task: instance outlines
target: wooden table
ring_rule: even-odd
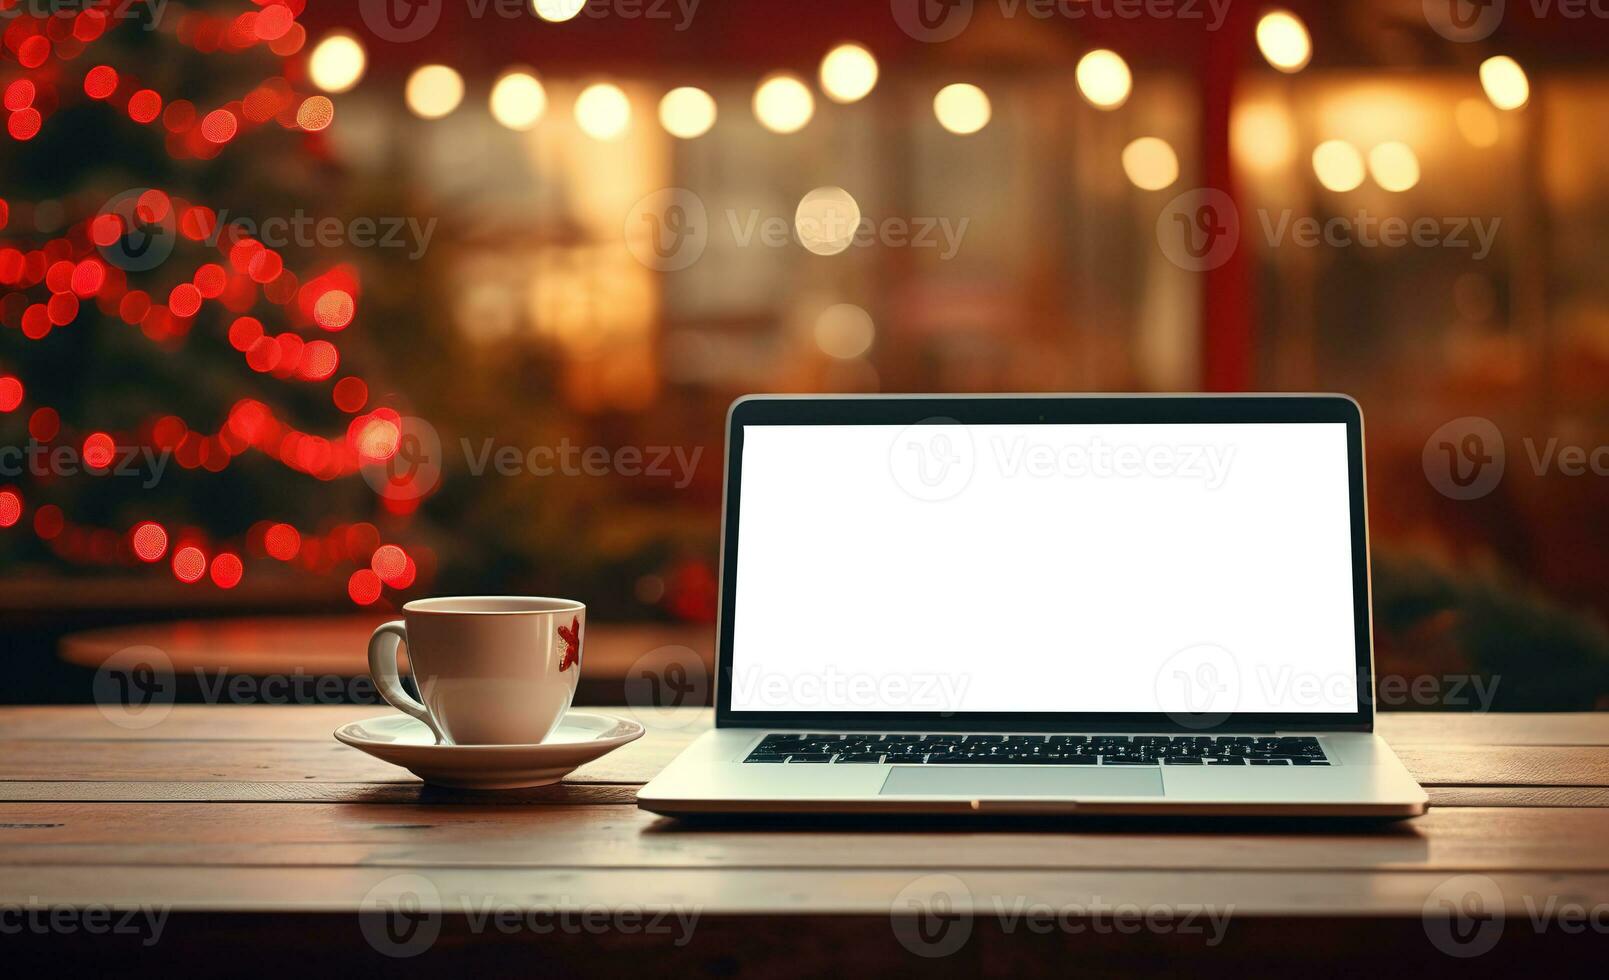
[[[1422,819],[1386,824],[1167,821],[845,820],[679,823],[636,809],[634,791],[711,721],[703,708],[661,712],[647,736],[546,789],[490,796],[432,789],[329,738],[337,724],[376,713],[373,707],[179,706],[157,726],[133,731],[110,724],[94,706],[0,708],[0,932],[32,908],[36,925],[0,934],[0,961],[52,969],[101,967],[143,974],[204,963],[233,973],[394,968],[462,976],[495,969],[556,976],[621,975],[626,969],[694,975],[942,972],[1237,975],[1276,969],[1316,976],[1476,968],[1480,973],[1601,972],[1609,925],[1609,715],[1383,715],[1381,728],[1429,791],[1435,808]],[[1469,935],[1496,945],[1474,960],[1452,958],[1431,940],[1447,921],[1423,915],[1427,901],[1485,892],[1508,910],[1490,934],[1471,919]],[[167,916],[158,932],[130,919],[128,934],[63,933],[79,914],[144,905]],[[909,902],[950,893],[954,915],[917,919]],[[389,919],[372,911],[398,901],[421,914]],[[1211,916],[1227,917],[1214,944]],[[394,962],[379,951],[421,953]]]

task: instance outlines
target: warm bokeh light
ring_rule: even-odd
[[[168,533],[162,525],[155,522],[146,521],[136,525],[130,532],[130,543],[135,556],[143,562],[152,563],[160,560],[167,551],[168,543]]]
[[[611,83],[595,83],[584,89],[577,98],[574,110],[576,122],[583,132],[594,139],[606,141],[617,139],[624,135],[630,125],[631,107],[629,99],[620,87]]]
[[[1312,160],[1316,177],[1325,188],[1337,192],[1351,191],[1361,185],[1365,177],[1365,165],[1361,153],[1351,144],[1342,140],[1330,140],[1322,143],[1313,151]]]
[[[801,244],[814,254],[828,256],[838,254],[848,249],[852,244],[861,219],[861,214],[857,201],[842,187],[829,186],[813,189],[802,198],[796,210],[795,229]]]
[[[1173,184],[1179,177],[1179,161],[1171,145],[1164,140],[1154,137],[1141,137],[1128,144],[1122,152],[1121,161],[1125,174],[1136,187],[1145,190],[1160,190]]]
[[[231,552],[222,552],[215,557],[211,564],[210,576],[214,584],[223,589],[231,589],[238,585],[243,577],[244,566],[240,558]]]
[[[309,56],[308,71],[313,84],[324,91],[331,93],[342,93],[350,90],[361,80],[366,68],[366,53],[361,43],[352,35],[344,33],[332,33],[319,42]]]
[[[1459,100],[1454,109],[1455,122],[1461,134],[1473,147],[1488,148],[1496,145],[1500,137],[1500,130],[1498,116],[1488,101],[1475,97],[1467,97]]]
[[[714,99],[702,89],[688,86],[673,89],[662,98],[658,110],[659,120],[664,129],[672,135],[684,139],[692,139],[704,135],[713,127],[717,116],[717,108]]]
[[[1263,15],[1256,26],[1256,41],[1261,52],[1270,65],[1283,72],[1291,73],[1299,71],[1309,63],[1312,53],[1311,39],[1303,22],[1295,14],[1282,10],[1274,10]]]
[[[449,114],[459,106],[464,94],[464,83],[460,74],[450,67],[438,64],[422,66],[414,71],[407,81],[405,89],[405,100],[410,110],[423,119],[439,119]]]
[[[827,96],[835,102],[847,104],[861,100],[873,90],[879,77],[878,63],[872,54],[864,47],[851,43],[837,46],[825,56],[820,67],[820,83]]]
[[[795,75],[779,74],[768,77],[757,87],[753,100],[753,109],[756,117],[765,128],[778,134],[792,134],[804,128],[810,121],[814,113],[814,99],[809,88]]]
[[[532,9],[542,19],[549,22],[558,23],[568,21],[576,17],[586,5],[587,0],[531,0]]]
[[[864,309],[856,305],[847,303],[830,306],[819,315],[814,326],[814,338],[820,350],[832,357],[845,360],[859,357],[869,350],[875,338],[875,328],[872,318]]]
[[[1386,191],[1401,192],[1410,189],[1418,183],[1420,178],[1420,166],[1417,156],[1409,146],[1402,142],[1392,141],[1379,144],[1369,151],[1368,168],[1376,183]]]
[[[1486,59],[1479,67],[1479,76],[1482,87],[1492,104],[1500,110],[1513,110],[1524,106],[1529,98],[1529,82],[1524,70],[1512,57],[1500,55]]]
[[[1132,77],[1129,67],[1124,59],[1112,50],[1098,49],[1087,53],[1079,62],[1076,69],[1076,78],[1079,89],[1085,99],[1098,108],[1108,110],[1120,107],[1128,98],[1132,89]]]
[[[175,551],[172,558],[172,572],[179,581],[186,583],[193,583],[198,581],[205,575],[207,563],[204,553],[196,546],[184,546]]]
[[[511,70],[500,77],[494,85],[489,100],[490,111],[497,122],[511,130],[523,131],[534,127],[544,115],[547,105],[547,95],[541,82],[530,72],[522,70]]]
[[[950,132],[960,135],[976,133],[988,124],[992,116],[991,102],[982,89],[970,83],[956,83],[943,87],[934,98],[934,113],[941,126]]]
[[[285,523],[275,523],[267,529],[264,536],[264,548],[269,557],[282,561],[290,561],[299,553],[302,544],[300,532],[293,526]]]

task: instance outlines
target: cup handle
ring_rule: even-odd
[[[398,647],[407,644],[406,624],[401,621],[392,621],[379,626],[372,635],[368,647],[369,670],[378,692],[390,705],[424,723],[434,735],[437,744],[450,744],[431,717],[425,705],[408,694],[401,684],[397,660]]]

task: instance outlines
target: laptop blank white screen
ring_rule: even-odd
[[[1216,424],[745,425],[743,432],[731,689],[733,711],[1002,712],[1353,712],[1358,709],[1346,426],[1340,422]]]

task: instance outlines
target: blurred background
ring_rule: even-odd
[[[619,697],[635,663],[673,648],[707,664],[714,621],[724,408],[743,392],[1326,390],[1353,394],[1367,414],[1379,672],[1404,684],[1382,707],[1531,710],[1609,707],[1609,274],[1607,8],[1569,2],[1149,0],[360,0],[0,0],[5,135],[0,137],[0,639],[8,671],[0,702],[85,701],[97,695],[107,656],[152,646],[166,669],[359,675],[365,632],[416,595],[465,592],[561,593],[590,603],[598,652],[594,697]]]

